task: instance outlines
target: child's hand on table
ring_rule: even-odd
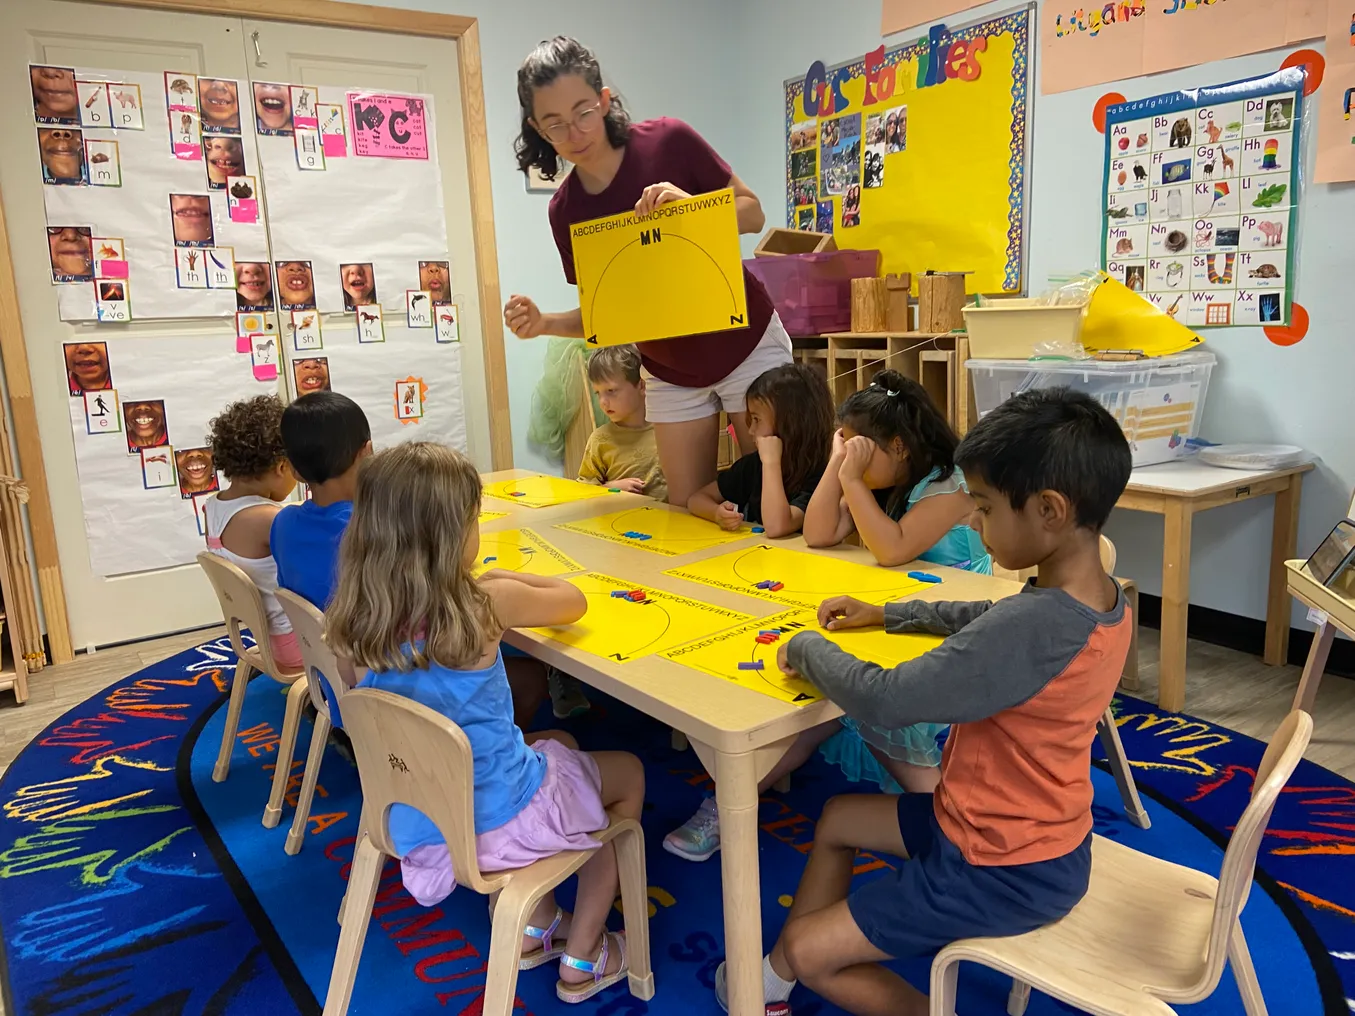
[[[861,479],[873,456],[876,446],[874,442],[862,435],[856,435],[845,442],[843,455],[839,469],[839,480],[843,483]]]
[[[743,515],[732,502],[724,501],[715,507],[715,521],[721,529],[732,532],[738,530],[743,521]]]
[[[784,675],[791,678],[797,678],[800,676],[789,663],[788,658],[788,643],[783,643],[778,647],[777,660],[777,665]]]
[[[880,626],[884,625],[884,610],[882,606],[869,604],[849,596],[837,596],[824,601],[818,609],[817,620],[821,627],[831,631],[854,628]]]
[[[644,492],[644,481],[640,478],[633,477],[612,481],[608,481],[603,485],[609,488],[617,489],[624,493],[641,494]]]

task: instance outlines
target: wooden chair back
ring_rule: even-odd
[[[285,672],[277,664],[272,653],[267,615],[260,592],[251,578],[240,568],[220,556],[207,551],[197,553],[197,560],[212,585],[218,599],[234,652],[257,670],[281,681]],[[241,634],[241,628],[248,628],[254,639],[254,648],[244,646]]]
[[[476,852],[473,801],[473,756],[466,734],[448,718],[408,698],[376,689],[357,688],[343,697],[343,721],[353,744],[363,796],[363,818],[373,845],[387,856],[400,856],[390,839],[388,822],[391,805],[404,804],[418,809],[432,821],[448,844],[456,882],[482,893],[494,892],[508,881],[507,873],[484,878],[479,869]]]
[[[323,613],[312,603],[294,592],[279,588],[277,595],[297,638],[312,703],[318,712],[328,716],[337,725],[338,718],[330,715],[329,703],[324,693],[326,687],[336,706],[348,689],[341,676],[341,668],[337,657],[324,641],[325,622]]]

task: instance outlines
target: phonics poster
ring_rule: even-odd
[[[1293,67],[1267,76],[1215,87],[1178,91],[1108,107],[1106,118],[1102,261],[1107,273],[1190,327],[1288,323],[1292,289],[1292,255],[1299,174],[1304,71]]]

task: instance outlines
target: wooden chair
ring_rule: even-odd
[[[277,595],[289,619],[299,645],[311,701],[317,711],[302,783],[292,825],[285,844],[285,853],[295,856],[301,849],[330,730],[334,725],[323,689],[327,685],[336,705],[349,689],[341,676],[342,669],[337,658],[324,641],[324,616],[320,610],[304,598],[288,590],[279,589]]]
[[[435,824],[449,846],[455,878],[460,890],[498,895],[492,914],[491,944],[482,1009],[484,1016],[511,1016],[523,931],[538,900],[578,870],[592,856],[590,851],[566,851],[519,869],[485,874],[478,867],[473,815],[473,763],[470,745],[462,730],[446,718],[409,698],[360,687],[343,697],[343,720],[354,747],[364,797],[363,826],[356,844],[338,946],[323,1012],[325,1016],[341,1016],[346,1013],[385,857],[397,856],[386,821],[392,804],[403,803],[419,809]],[[626,933],[630,992],[640,999],[652,998],[654,990],[648,938],[648,901],[643,835],[638,822],[613,815],[609,827],[593,836],[601,842],[615,842]]]
[[[282,805],[289,779],[296,738],[307,689],[303,671],[287,672],[278,666],[272,654],[267,617],[260,593],[253,581],[237,566],[208,551],[201,551],[196,558],[216,592],[234,651],[239,659],[232,682],[228,711],[212,780],[223,783],[229,773],[230,761],[249,678],[257,671],[288,687],[282,730],[276,754],[271,793],[262,818],[263,826],[272,829],[280,823]],[[246,647],[241,636],[241,628],[248,628],[254,636],[254,647]]]
[[[1207,998],[1218,985],[1226,961],[1231,963],[1247,1016],[1265,1016],[1265,1007],[1239,919],[1251,886],[1258,849],[1278,796],[1304,753],[1313,729],[1310,715],[1295,709],[1280,724],[1258,768],[1249,804],[1232,832],[1219,878],[1140,853],[1112,840],[1094,837],[1090,885],[1086,896],[1065,918],[1035,932],[1006,938],[979,938],[957,941],[940,950],[931,969],[930,1016],[954,1016],[959,963],[974,961],[1017,978],[1007,1004],[1010,1016],[1023,1016],[1031,986],[1094,1016],[1172,1016],[1172,1004],[1190,1004]]]

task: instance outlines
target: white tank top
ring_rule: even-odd
[[[249,576],[259,589],[267,616],[271,635],[291,633],[291,625],[276,595],[278,584],[276,561],[271,555],[263,558],[246,558],[234,553],[223,546],[221,536],[231,519],[241,510],[260,505],[276,505],[277,503],[261,496],[249,495],[223,502],[215,494],[206,503],[204,509],[207,533],[206,542],[210,551],[237,566]]]

